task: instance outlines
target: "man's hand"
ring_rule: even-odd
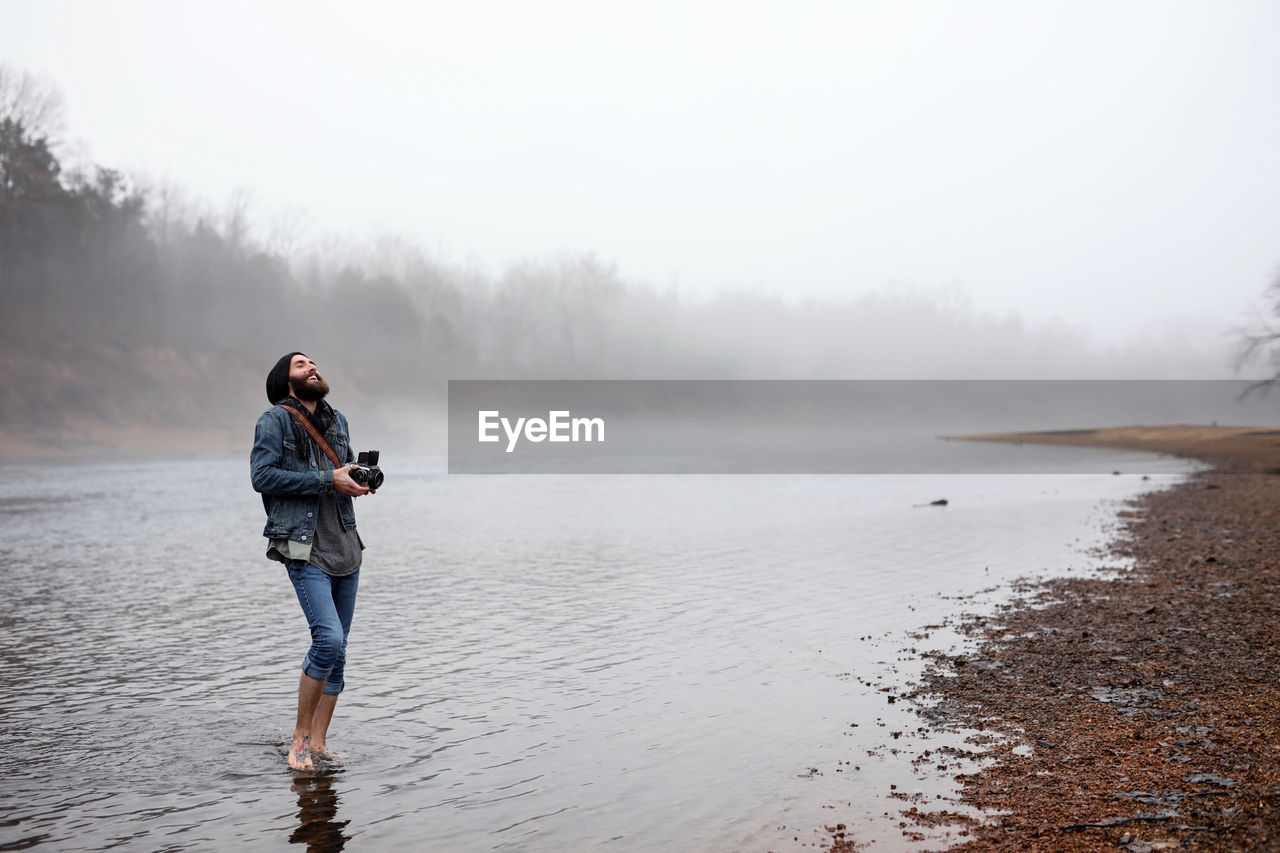
[[[351,468],[356,467],[355,462],[333,470],[333,487],[335,491],[348,496],[356,497],[371,493],[368,488],[359,484],[352,480],[348,473]]]

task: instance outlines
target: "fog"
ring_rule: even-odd
[[[436,411],[448,378],[1189,379],[1233,377],[1240,327],[1260,328],[1279,255],[1273,224],[1280,197],[1280,116],[1270,106],[1280,58],[1265,41],[1280,22],[1275,4],[1132,3],[834,4],[653,6],[642,15],[575,3],[449,7],[35,2],[1,0],[0,50],[10,80],[35,84],[0,92],[0,116],[11,120],[4,153],[0,421],[8,454],[196,428],[204,446],[234,447],[263,404],[262,377],[280,353],[299,348],[313,357],[334,386],[334,402],[407,444],[438,431],[405,413]],[[1244,375],[1266,375],[1265,358]]]
[[[639,10],[568,0],[539,4],[272,3],[3,0],[0,57],[56,80],[66,91],[73,149],[111,167],[172,180],[220,206],[239,190],[250,195],[263,219],[300,216],[315,232],[369,240],[385,232],[404,234],[439,258],[481,267],[494,277],[522,258],[593,251],[635,279],[703,298],[722,291],[760,290],[790,298],[844,298],[904,286],[930,293],[960,290],[979,312],[1015,313],[1032,324],[1060,320],[1113,344],[1181,322],[1201,336],[1231,324],[1277,264],[1272,213],[1280,199],[1280,117],[1271,106],[1280,63],[1269,36],[1280,29],[1280,7],[1265,0],[1235,2],[940,2],[652,3]]]

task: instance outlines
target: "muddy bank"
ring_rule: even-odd
[[[995,760],[984,769],[961,778],[961,803],[991,815],[980,823],[938,810],[904,809],[904,837],[923,826],[950,824],[962,850],[1279,850],[1280,844],[1280,478],[1280,430],[1183,426],[987,436],[983,440],[1030,441],[1159,451],[1206,460],[1216,467],[1175,488],[1146,496],[1122,514],[1123,533],[1114,545],[1116,556],[1132,558],[1131,567],[1103,578],[1052,580],[1026,588],[1019,603],[988,618],[969,619],[964,631],[979,641],[968,655],[938,656],[913,695],[935,727],[973,728],[991,736],[973,745]],[[855,830],[831,832],[830,850],[860,850]]]

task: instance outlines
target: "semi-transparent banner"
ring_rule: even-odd
[[[1276,399],[1259,394],[1244,395],[1251,382],[1219,380],[829,380],[451,380],[448,385],[450,473],[550,474],[795,473],[958,473],[1111,472],[1119,459],[1115,451],[1025,443],[993,443],[958,438],[980,434],[1040,431],[1087,440],[1092,430],[1119,426],[1185,424],[1255,425],[1261,432],[1276,421]],[[1131,453],[1124,458],[1128,472],[1169,469],[1156,456]]]

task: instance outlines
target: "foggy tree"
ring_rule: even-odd
[[[62,98],[55,86],[0,62],[0,297],[8,299],[18,295],[15,252],[24,245],[43,244],[51,229],[51,208],[62,192],[59,164],[53,153],[53,134],[61,130]]]
[[[1238,372],[1259,361],[1265,363],[1271,375],[1255,382],[1247,388],[1245,393],[1265,392],[1280,382],[1280,272],[1277,272],[1272,282],[1266,290],[1265,295],[1270,304],[1268,310],[1271,320],[1261,319],[1252,326],[1234,330],[1237,343],[1235,365]]]
[[[220,233],[230,249],[237,253],[248,250],[250,227],[249,218],[250,196],[246,189],[236,189],[228,200],[222,219]]]
[[[53,228],[52,220],[55,207],[65,194],[60,181],[60,167],[44,138],[32,136],[15,118],[0,119],[0,295],[10,298],[18,296],[18,250],[25,248],[36,248],[44,245]]]
[[[265,250],[270,254],[286,259],[293,257],[299,251],[305,231],[305,213],[298,209],[292,209],[273,214],[268,221],[263,239]]]
[[[41,139],[54,146],[59,142],[63,126],[63,98],[55,84],[25,71],[21,71],[0,62],[0,122],[9,121],[21,128],[33,139]]]
[[[553,263],[525,261],[506,271],[491,302],[495,323],[490,329],[491,358],[525,376],[554,375],[570,377],[600,376],[608,372],[599,370],[603,359],[607,364],[615,338],[614,329],[626,289],[614,269],[590,255],[562,256]]]
[[[338,277],[324,300],[323,317],[316,321],[331,324],[332,332],[327,338],[333,354],[331,358],[341,363],[367,389],[401,387],[415,390],[424,384],[421,367],[422,345],[422,325],[416,309],[401,283],[390,276],[367,277],[360,269],[347,268]]]

